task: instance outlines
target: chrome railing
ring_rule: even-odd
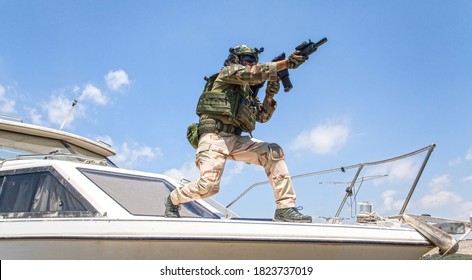
[[[353,190],[357,182],[362,181],[359,177],[364,167],[380,165],[396,161],[417,155],[426,152],[426,155],[416,176],[400,211],[399,215],[403,214],[409,202],[430,157],[436,145],[432,143],[431,145],[415,151],[399,156],[383,160],[363,163],[337,168],[314,172],[291,176],[292,180],[331,173],[340,172],[345,172],[351,169],[357,169],[355,174],[351,181],[347,183],[350,185],[346,189],[346,193],[333,219],[333,223],[337,220],[348,198],[353,195]],[[257,186],[269,184],[269,181],[264,181],[255,183],[250,186],[225,207],[229,208]]]

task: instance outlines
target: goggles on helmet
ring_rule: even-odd
[[[240,56],[240,60],[241,62],[243,61],[247,61],[253,63],[257,63],[257,59],[253,56],[249,55],[247,55],[244,54]]]

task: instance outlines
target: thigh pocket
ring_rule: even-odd
[[[198,146],[196,153],[199,154],[203,152],[210,152],[208,151],[214,152],[225,155],[225,156],[229,155],[229,152],[227,148],[225,147],[221,147],[220,145],[211,143],[203,143]],[[224,140],[220,140],[223,141],[224,143]]]

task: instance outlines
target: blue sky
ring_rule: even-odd
[[[436,216],[467,219],[472,212],[472,131],[469,127],[472,87],[472,1],[245,1],[44,1],[0,0],[0,114],[22,116],[25,122],[60,128],[73,99],[79,100],[64,130],[94,139],[107,140],[119,154],[111,160],[124,167],[195,179],[198,173],[194,165],[194,151],[185,138],[187,124],[197,121],[195,106],[204,85],[203,78],[219,71],[231,47],[241,44],[265,48],[259,59],[265,63],[282,52],[291,53],[296,45],[308,39],[317,40],[327,36],[328,40],[302,67],[291,71],[292,92],[277,94],[278,107],[273,119],[265,124],[259,124],[253,136],[259,139],[280,144],[285,150],[287,163],[292,175],[333,168],[397,156],[433,144],[437,144],[407,211],[416,214],[429,213]],[[389,175],[364,184],[356,202],[368,200],[374,203],[374,210],[386,215],[399,212],[399,201],[405,198],[411,182],[412,171],[416,171],[423,157],[415,158],[381,169],[366,170],[365,175]],[[338,179],[327,177],[294,181],[299,203],[309,215],[326,217],[334,215],[344,195],[345,183],[331,184]],[[266,180],[263,168],[228,161],[220,193],[214,197],[225,205],[253,183]],[[245,217],[272,217],[274,205],[271,188],[267,185],[258,187],[231,208]]]

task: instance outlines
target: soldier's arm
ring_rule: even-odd
[[[277,94],[280,88],[280,85],[278,81],[271,81],[267,83],[266,91],[266,95],[261,105],[259,102],[259,108],[256,120],[261,123],[267,122],[272,116],[276,109],[277,105],[277,103],[275,99],[274,100],[274,95]]]
[[[282,70],[287,69],[287,62],[284,60],[282,61],[265,63],[252,66],[245,66],[238,64],[232,64],[228,66],[223,67],[219,74],[218,79],[226,83],[236,84],[243,85],[247,84],[252,85],[261,83],[267,80],[272,81],[277,81],[277,72]]]
[[[277,104],[276,100],[272,98],[269,99],[266,95],[263,102],[259,105],[259,109],[256,115],[256,121],[260,123],[264,123],[270,120],[276,108]]]

